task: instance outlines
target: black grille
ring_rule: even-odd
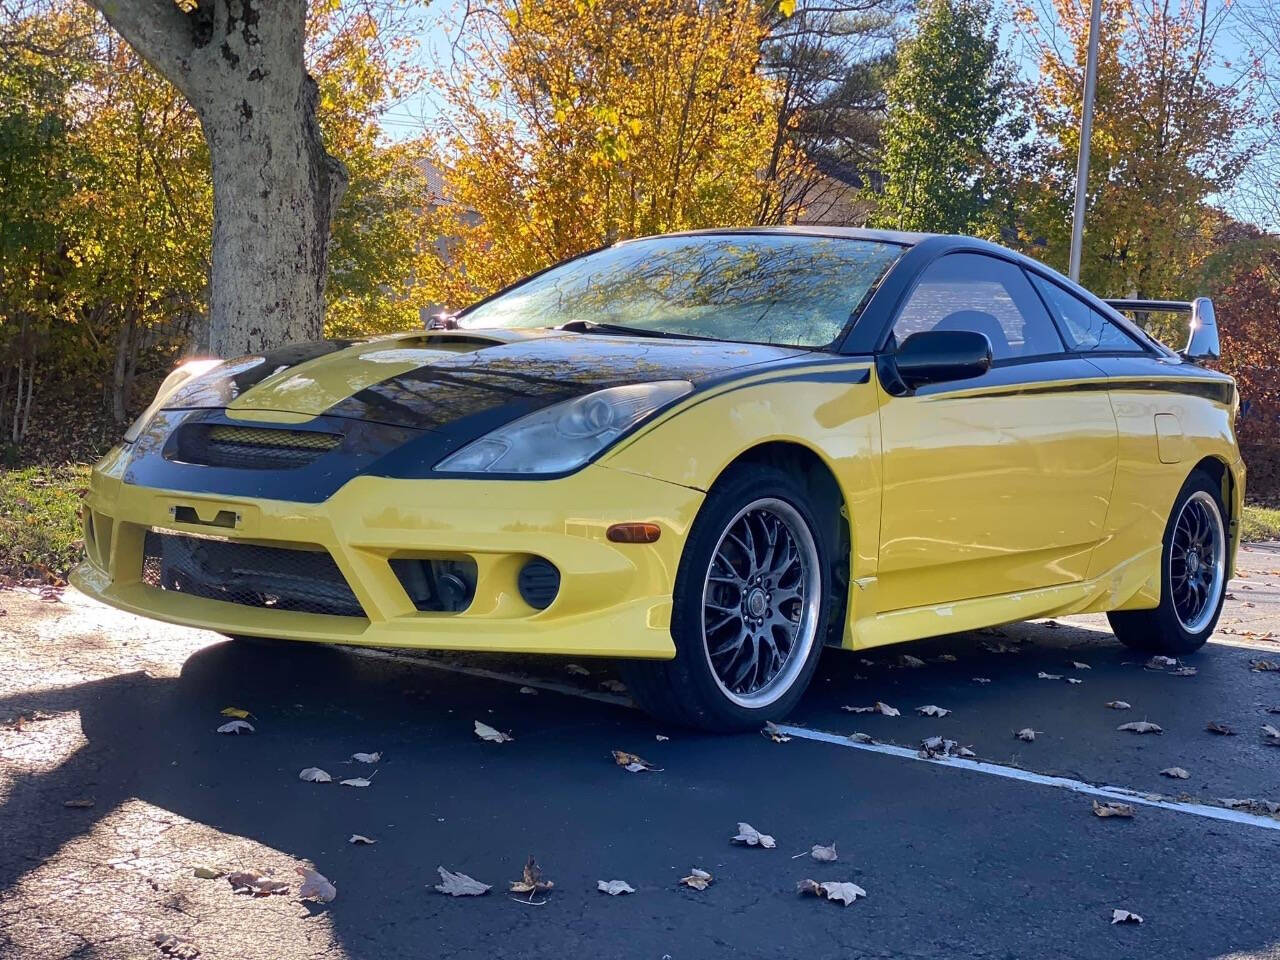
[[[144,540],[142,582],[156,588],[255,607],[346,616],[364,616],[364,612],[329,552],[247,544],[233,541],[148,531]]]
[[[308,465],[340,444],[343,437],[331,433],[259,427],[248,427],[219,424],[188,424],[176,432],[174,446],[169,456],[182,462],[210,466],[243,469],[290,469]]]

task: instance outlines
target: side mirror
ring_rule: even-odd
[[[982,375],[989,369],[992,361],[992,348],[987,335],[975,331],[955,330],[933,330],[912,334],[899,346],[893,359],[899,379],[908,390],[927,384],[967,379]]]

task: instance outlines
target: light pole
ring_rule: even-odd
[[[1069,264],[1069,277],[1075,281],[1079,280],[1092,125],[1096,83],[1097,60],[1100,26],[1100,0],[1092,0],[1084,89],[1079,151]]]

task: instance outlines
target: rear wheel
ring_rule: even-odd
[[[677,652],[674,661],[626,661],[622,672],[635,702],[658,718],[708,730],[725,731],[749,729],[786,715],[803,695],[820,655],[830,593],[830,551],[808,501],[808,491],[789,474],[772,466],[754,465],[725,476],[708,495],[684,549],[675,587],[671,630]]]
[[[1194,652],[1206,642],[1216,626],[1224,600],[1227,575],[1227,534],[1219,484],[1205,472],[1195,471],[1187,480],[1175,501],[1164,537],[1161,562],[1161,597],[1159,607],[1149,610],[1111,612],[1108,617],[1113,630],[1122,643],[1143,652],[1176,656]]]

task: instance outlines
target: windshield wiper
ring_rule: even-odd
[[[575,320],[564,323],[555,329],[578,333],[599,333],[658,338],[692,340],[714,340],[714,338],[623,325],[582,320]]]

